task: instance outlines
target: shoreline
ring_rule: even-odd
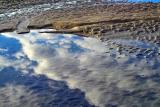
[[[73,23],[84,23],[82,27],[87,26],[95,26],[104,27],[101,25],[107,26],[124,23],[144,21],[147,20],[156,20],[156,22],[160,22],[160,3],[142,3],[136,4],[132,3],[130,4],[108,4],[88,5],[83,6],[68,8],[63,8],[55,9],[51,8],[47,10],[38,12],[38,11],[33,9],[33,12],[27,13],[26,14],[22,12],[23,13],[19,15],[15,15],[15,18],[11,17],[7,19],[3,20],[0,21],[0,32],[10,31],[19,30],[17,29],[20,23],[24,23],[27,19],[28,23],[28,24],[23,26],[24,30],[18,32],[22,33],[26,31],[25,30],[31,29],[44,28],[51,28],[56,29],[60,21],[61,25],[62,28],[57,29],[60,30],[71,30],[67,28],[64,29],[66,22],[71,24],[67,25],[68,26]],[[58,22],[57,26],[54,24]],[[72,27],[76,27],[78,25],[76,25]],[[85,23],[90,23],[86,25],[85,24]]]

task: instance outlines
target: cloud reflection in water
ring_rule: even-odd
[[[15,107],[54,107],[93,107],[85,98],[85,94],[78,89],[71,89],[67,86],[65,82],[61,81],[52,80],[48,78],[44,75],[35,75],[33,69],[37,64],[36,62],[31,60],[23,53],[21,49],[21,45],[18,40],[13,38],[2,36],[0,38],[1,44],[0,48],[1,48],[2,53],[0,56],[0,107],[10,107],[8,106]],[[5,52],[4,49],[8,49]],[[8,56],[5,55],[8,54]]]
[[[60,81],[65,81],[69,87],[74,89],[78,88],[83,92],[85,92],[86,97],[90,103],[102,107],[149,107],[158,107],[160,100],[159,101],[160,95],[160,61],[160,57],[153,57],[152,59],[148,60],[144,58],[140,59],[133,55],[129,56],[121,56],[115,49],[115,52],[105,53],[106,51],[110,51],[108,46],[106,46],[101,42],[93,38],[84,38],[73,35],[51,34],[39,33],[35,29],[28,34],[18,35],[15,32],[2,34],[7,37],[11,37],[17,39],[21,43],[22,47],[20,51],[28,60],[30,67],[36,75],[44,75],[50,79]],[[32,61],[34,61],[38,64],[32,67]],[[17,67],[17,69],[21,69],[21,67]],[[114,54],[114,58],[112,54],[112,53]]]

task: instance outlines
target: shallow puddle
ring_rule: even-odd
[[[153,56],[149,58],[140,58],[136,55],[132,54],[120,54],[118,50],[114,48],[112,50],[108,43],[102,43],[101,41],[94,38],[87,38],[74,35],[38,33],[41,30],[33,30],[27,34],[16,34],[15,32],[7,33],[2,33],[0,37],[0,106],[6,106],[21,107],[23,104],[23,107],[44,107],[90,107],[94,105],[101,107],[152,107],[158,107],[160,100],[160,56]],[[139,47],[144,46],[147,48],[153,47],[147,44],[133,41],[129,41],[130,45],[138,46]],[[124,44],[129,44],[125,41],[116,41],[117,43]]]

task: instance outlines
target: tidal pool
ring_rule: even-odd
[[[101,42],[99,39],[80,37],[76,35],[64,34],[39,33],[40,30],[31,30],[31,32],[27,34],[16,34],[15,32],[5,33],[1,33],[0,40],[0,107],[39,107],[96,107],[94,106],[103,107],[159,107],[160,101],[160,56],[155,56],[148,58],[139,58],[135,55],[123,55],[118,52],[117,49],[111,49],[107,42]],[[137,47],[146,46],[142,42],[138,44]],[[123,41],[123,43],[127,43]],[[130,45],[132,45],[132,41]]]

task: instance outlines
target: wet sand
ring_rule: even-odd
[[[0,21],[1,23],[0,32],[17,30],[16,32],[8,33],[1,33],[6,36],[17,39],[21,44],[24,50],[21,50],[25,57],[31,61],[35,61],[39,64],[35,66],[33,71],[37,74],[42,74],[53,80],[58,79],[66,82],[69,88],[79,89],[80,91],[84,92],[86,101],[98,107],[119,107],[117,106],[132,107],[159,107],[160,90],[159,83],[160,73],[159,75],[160,67],[160,4],[149,3],[133,4],[103,4],[101,3],[92,5],[87,3],[87,4],[76,5],[69,7],[69,5],[54,9],[44,5],[39,8],[34,8],[15,10],[16,11],[20,11],[20,13],[12,14],[8,13],[6,18]],[[30,29],[36,29],[39,28],[51,28],[56,30],[31,31],[29,34]],[[18,61],[15,61],[20,69],[24,70],[24,64]],[[85,38],[77,36],[78,35],[91,37],[92,38]],[[8,93],[8,86],[2,89],[7,90],[5,94]],[[62,33],[71,34],[78,34],[76,35],[63,35]],[[22,12],[25,10],[30,10],[25,13]],[[7,62],[4,58],[1,62]],[[24,90],[24,87],[20,87],[21,90]],[[21,35],[16,33],[26,33]],[[26,65],[27,71],[28,69],[28,65]],[[86,105],[86,107],[90,107],[90,105]],[[6,46],[1,49],[6,49]],[[20,64],[23,64],[22,69]],[[24,93],[29,91],[26,90]],[[101,40],[94,39],[96,38]],[[3,41],[4,43],[8,43]],[[22,59],[16,58],[20,60]],[[11,64],[11,66],[15,66]],[[79,107],[79,105],[75,106]]]
[[[10,17],[6,18],[0,21],[0,32],[11,31],[16,30],[17,33],[26,33],[30,31],[30,29],[48,28],[52,28],[57,31],[45,31],[40,33],[57,33],[76,34],[82,36],[87,36],[99,38],[103,41],[109,41],[115,39],[125,39],[138,40],[155,44],[155,45],[159,45],[160,35],[160,3],[142,3],[138,4],[124,3],[115,4],[95,3],[87,3],[75,4],[77,3],[64,4],[60,6],[59,1],[58,4],[52,3],[55,5],[47,5],[41,4],[35,5],[31,8],[29,7],[24,9],[18,10],[14,10],[16,14],[11,14]],[[126,49],[128,54],[133,53],[137,51],[146,51],[145,49],[141,49],[136,48],[126,45],[116,44],[115,42],[111,42],[112,45],[118,48],[120,52]],[[35,6],[41,6],[38,8]]]
[[[106,4],[102,3],[98,4],[94,4],[94,6],[92,2],[92,4],[85,4],[78,5],[74,4],[70,5],[65,5],[61,7],[55,7],[57,6],[50,7],[53,5],[36,5],[33,9],[33,5],[31,9],[31,7],[25,8],[21,8],[21,10],[16,9],[11,11],[6,14],[5,13],[6,17],[1,14],[0,26],[1,25],[0,29],[1,33],[3,31],[12,30],[16,30],[18,25],[22,22],[22,23],[27,20],[28,24],[23,26],[30,29],[35,28],[48,28],[48,27],[62,30],[63,28],[68,29],[76,26],[64,25],[63,27],[63,22],[71,23],[84,23],[83,26],[85,26],[85,23],[89,23],[86,25],[97,25],[101,27],[104,26],[109,26],[109,27],[113,25],[117,26],[118,24],[118,29],[121,29],[126,30],[126,29],[122,27],[120,27],[124,25],[120,25],[125,23],[127,27],[131,28],[131,26],[126,24],[130,23],[139,23],[139,21],[155,20],[159,22],[160,10],[160,4],[145,3],[137,4]],[[62,25],[58,28],[59,27],[59,23],[57,25],[57,22],[61,22]],[[66,27],[64,26],[68,26],[68,28],[64,28]],[[110,28],[104,28],[107,30]],[[39,8],[36,7],[39,6]],[[110,29],[113,30],[115,29]]]

